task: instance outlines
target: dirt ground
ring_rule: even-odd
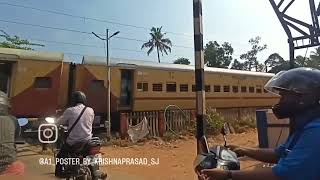
[[[155,160],[159,159],[159,164],[150,166],[142,165],[111,165],[103,166],[102,169],[107,172],[120,173],[125,173],[129,175],[134,176],[142,180],[144,179],[175,180],[196,179],[192,164],[196,154],[196,139],[192,136],[187,136],[186,138],[177,140],[176,142],[167,143],[160,140],[152,140],[147,142],[142,145],[134,145],[129,147],[109,146],[103,148],[102,152],[106,154],[103,155],[104,158],[147,158],[149,163],[151,163],[151,157]],[[257,134],[256,130],[251,130],[245,133],[232,135],[232,134],[227,137],[229,144],[242,145],[240,146],[257,147],[258,145]],[[256,167],[255,165],[262,165],[258,162],[245,158],[241,160],[241,168],[246,169]],[[223,145],[223,140],[221,135],[216,137],[207,139],[210,145],[218,144]],[[111,175],[110,179],[119,179],[115,177]]]

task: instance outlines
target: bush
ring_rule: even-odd
[[[207,130],[208,134],[216,135],[220,133],[221,128],[222,128],[224,123],[226,123],[226,122],[230,124],[232,128],[230,129],[234,130],[234,133],[241,133],[246,131],[251,128],[255,128],[256,126],[256,122],[254,114],[247,114],[239,119],[235,118],[229,119],[224,118],[223,115],[219,114],[215,109],[209,107],[208,109],[207,107],[207,118],[206,116],[207,124]]]
[[[249,129],[256,128],[256,121],[254,115],[250,115],[248,114],[244,116],[237,120],[230,120],[228,121],[232,126],[234,129],[236,133],[242,133],[248,130]]]
[[[174,141],[180,138],[179,137],[178,135],[173,133],[174,132],[168,131],[166,131],[163,136],[163,138],[162,136],[163,141],[169,142]]]
[[[216,112],[216,109],[211,108],[207,108],[207,114],[206,118],[207,122],[207,130],[208,134],[216,135],[219,134],[221,129],[222,129],[223,125],[226,121],[220,114]]]

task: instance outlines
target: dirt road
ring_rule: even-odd
[[[149,179],[158,180],[183,180],[196,179],[192,164],[196,154],[196,142],[193,136],[187,136],[186,138],[170,143],[166,143],[162,141],[151,140],[141,145],[135,145],[128,147],[117,147],[111,146],[103,147],[102,152],[106,154],[103,155],[104,158],[146,158],[151,165],[134,165],[130,166],[126,165],[107,165],[100,168],[108,173],[108,179],[115,180],[122,180],[126,179],[135,180],[145,180]],[[26,164],[26,177],[22,179],[55,179],[54,174],[54,165],[42,165],[39,163],[39,159],[44,158],[52,158],[52,156],[46,155],[42,155],[33,147],[27,144],[25,145],[19,146],[18,158]],[[228,136],[228,142],[232,144],[236,144],[244,146],[257,147],[257,135],[255,130],[252,130],[246,133]],[[253,165],[257,164],[257,162],[247,159],[242,159],[241,164],[242,168],[247,168]],[[209,138],[208,140],[211,145],[215,144],[222,144],[223,141],[221,136],[214,138]]]
[[[103,148],[104,156],[106,158],[147,158],[150,162],[152,158],[159,159],[159,165],[148,166],[142,165],[129,166],[123,165],[109,165],[103,167],[106,171],[128,173],[128,174],[138,176],[142,180],[148,179],[159,180],[177,180],[196,179],[192,164],[196,154],[196,140],[191,135],[185,140],[179,140],[176,142],[168,144],[160,141],[150,141],[141,146],[135,145],[131,147],[107,147]],[[228,142],[244,146],[257,147],[257,135],[255,130],[252,130],[246,133],[228,136]],[[250,168],[250,166],[257,164],[257,162],[247,159],[242,159],[242,168]],[[216,138],[207,140],[213,145],[215,141],[218,144],[222,144],[223,141],[221,135]],[[115,180],[120,180],[118,177],[114,177]]]

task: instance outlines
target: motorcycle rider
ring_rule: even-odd
[[[272,109],[276,117],[280,119],[289,118],[293,125],[293,129],[285,143],[274,149],[264,149],[248,148],[236,146],[229,146],[230,149],[235,151],[240,156],[244,155],[260,161],[277,164],[271,168],[265,168],[250,170],[228,171],[217,169],[209,169],[203,170],[200,174],[203,179],[226,180],[224,179],[245,180],[299,180],[303,179],[314,180],[320,179],[320,168],[319,164],[320,154],[320,144],[318,139],[320,136],[320,70],[309,68],[298,68],[286,71],[282,71],[277,74],[265,85],[265,89],[270,92],[280,95],[280,100],[278,104],[274,105]]]
[[[92,137],[92,126],[95,115],[93,109],[85,106],[86,102],[86,96],[83,92],[79,91],[75,91],[72,95],[71,100],[71,107],[65,110],[61,117],[57,121],[56,125],[64,125],[68,126],[68,131],[77,119],[82,111],[84,111],[78,122],[74,127],[67,138],[65,144],[61,148],[58,154],[57,153],[57,158],[61,158],[65,157],[66,152],[73,146],[77,144],[86,144]],[[62,166],[58,162],[56,165],[55,175],[58,177],[63,177]]]
[[[0,176],[17,175],[23,175],[24,173],[24,165],[21,161],[17,161],[17,154],[15,145],[15,141],[17,133],[17,128],[19,128],[17,124],[17,119],[13,116],[9,114],[10,107],[9,99],[6,93],[0,91]]]

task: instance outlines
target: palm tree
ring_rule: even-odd
[[[155,48],[157,49],[158,61],[160,64],[160,57],[159,50],[163,56],[163,54],[164,52],[167,56],[168,54],[168,50],[171,54],[171,48],[172,44],[169,38],[164,38],[164,35],[167,33],[162,33],[161,30],[162,30],[162,26],[159,28],[152,27],[150,34],[151,35],[151,39],[147,42],[142,45],[141,49],[145,48],[149,48],[149,50],[147,52],[148,56]]]

